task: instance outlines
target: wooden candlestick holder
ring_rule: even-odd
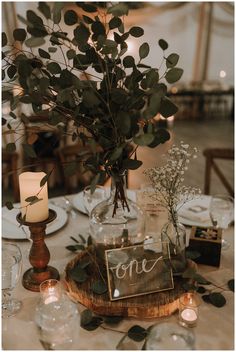
[[[30,236],[33,242],[30,250],[29,257],[29,261],[32,267],[25,272],[22,279],[22,283],[25,288],[31,291],[39,292],[39,287],[42,282],[49,279],[60,279],[59,273],[57,269],[48,265],[50,258],[50,253],[44,241],[46,226],[55,219],[57,215],[55,211],[49,208],[49,217],[44,221],[35,223],[23,221],[20,212],[16,217],[18,222],[22,225],[28,226],[30,231]]]

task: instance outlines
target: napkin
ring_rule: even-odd
[[[195,205],[186,206],[182,208],[180,208],[178,212],[179,216],[180,216],[189,220],[200,222],[209,222],[210,219],[209,214],[209,209],[202,205],[194,204]]]

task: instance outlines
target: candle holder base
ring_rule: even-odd
[[[29,257],[29,261],[32,267],[25,272],[23,276],[22,283],[25,288],[31,291],[38,292],[40,291],[39,287],[42,282],[49,279],[54,279],[59,280],[60,276],[56,268],[48,265],[50,258],[50,253],[44,241],[46,225],[53,221],[56,217],[56,213],[53,209],[49,209],[49,217],[44,221],[36,223],[27,222],[22,219],[21,214],[17,214],[17,221],[22,225],[28,226],[30,231],[32,242],[32,246],[30,250]]]
[[[22,286],[31,291],[38,292],[40,291],[39,287],[42,282],[49,279],[54,279],[59,280],[60,276],[58,271],[56,268],[49,266],[48,265],[44,272],[35,272],[34,268],[31,268],[26,271],[23,276],[22,281]]]

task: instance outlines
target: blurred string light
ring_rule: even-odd
[[[220,78],[225,78],[226,76],[226,72],[227,71],[221,70],[219,74]]]

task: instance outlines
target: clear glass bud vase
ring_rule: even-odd
[[[179,275],[185,271],[187,265],[185,252],[186,246],[186,231],[185,226],[178,222],[177,211],[172,211],[174,212],[169,212],[168,217],[168,221],[163,227],[161,233],[161,238],[163,242],[169,242],[169,246],[171,261],[172,270],[174,275]]]
[[[90,215],[90,228],[91,234],[96,243],[105,245],[107,247],[119,247],[141,242],[143,239],[143,213],[139,207],[127,197],[126,186],[126,179],[125,175],[117,175],[112,177],[110,197],[95,206]]]

